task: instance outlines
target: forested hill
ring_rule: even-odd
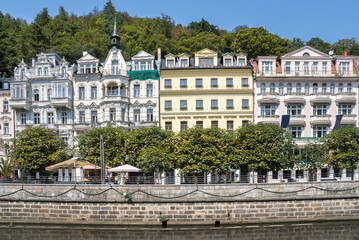
[[[110,0],[105,5],[101,11],[95,8],[92,12],[82,16],[71,15],[61,6],[57,15],[52,18],[45,7],[30,24],[23,20],[0,12],[0,71],[3,77],[12,75],[14,67],[23,59],[29,64],[37,52],[44,51],[54,51],[66,57],[67,60],[74,64],[82,55],[83,50],[89,52],[103,61],[108,51],[110,43],[109,37],[112,33],[114,18],[116,14],[121,41],[121,48],[126,61],[142,49],[152,54],[156,54],[157,47],[161,47],[163,56],[169,52],[176,54],[185,52],[191,54],[205,47],[212,49],[220,53],[231,52],[246,52],[251,58],[260,55],[279,55],[298,48],[306,44],[314,47],[326,53],[330,50],[334,50],[335,54],[340,54],[345,50],[351,55],[359,55],[359,45],[354,38],[340,40],[332,45],[318,38],[313,38],[306,42],[298,38],[289,39],[270,33],[264,27],[256,27],[238,26],[232,31],[223,30],[203,19],[199,22],[192,22],[185,26],[175,23],[171,17],[166,15],[155,18],[148,18],[132,17],[126,12],[117,11]]]

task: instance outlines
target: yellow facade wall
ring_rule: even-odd
[[[235,68],[219,69],[180,69],[162,70],[160,74],[160,126],[165,129],[165,122],[172,122],[172,131],[179,132],[181,127],[180,126],[181,121],[187,121],[188,128],[195,126],[197,121],[203,121],[203,127],[210,127],[212,121],[218,121],[218,127],[226,129],[228,121],[233,121],[234,129],[240,128],[245,121],[253,122],[253,84],[252,69]],[[187,100],[187,109],[180,109],[180,100]],[[196,100],[203,100],[203,109],[196,109]],[[211,108],[211,100],[218,100],[218,109]],[[172,110],[165,109],[165,101],[172,101]],[[211,78],[216,78],[218,82],[218,87],[211,87]],[[187,87],[180,87],[180,79],[187,79]],[[165,87],[165,79],[171,79],[172,84],[171,88]],[[242,99],[249,99],[248,108],[242,106]],[[196,79],[202,79],[203,87],[196,87]],[[233,78],[233,86],[227,87],[227,78]],[[227,108],[227,99],[233,100],[233,108]],[[248,78],[248,86],[242,86],[242,78]]]

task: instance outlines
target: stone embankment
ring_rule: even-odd
[[[315,183],[258,184],[200,185],[127,185],[120,186],[98,185],[28,185],[0,184],[0,222],[31,223],[83,224],[148,225],[159,224],[160,215],[169,219],[169,224],[187,225],[194,224],[212,224],[216,221],[227,224],[310,221],[350,219],[359,219],[359,182],[319,182]]]

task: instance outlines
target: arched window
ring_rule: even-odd
[[[112,75],[117,75],[118,73],[119,68],[118,67],[118,61],[116,60],[117,61],[112,61]]]
[[[289,83],[287,85],[287,94],[291,94],[292,92],[292,85],[293,84]]]
[[[310,93],[310,88],[309,83],[306,83],[305,86],[305,95],[309,95]]]
[[[118,85],[116,84],[110,84],[107,89],[107,95],[110,96],[118,96]]]
[[[322,85],[322,93],[326,93],[327,91],[327,85],[328,84],[324,83]]]
[[[265,93],[266,91],[266,84],[265,83],[261,83],[260,88],[260,93]]]
[[[46,67],[44,70],[44,75],[47,76],[49,75],[49,69]]]
[[[315,83],[313,85],[313,92],[315,95],[318,91],[318,85],[319,84]]]
[[[34,91],[34,101],[39,101],[39,90],[37,89],[35,90]]]
[[[63,67],[61,73],[61,75],[62,77],[66,77],[66,67]]]
[[[275,85],[276,84],[272,83],[270,85],[270,92],[273,93],[275,92]]]
[[[22,69],[21,72],[21,79],[25,79],[25,69]]]
[[[347,91],[348,93],[352,92],[352,85],[353,84],[349,83],[347,85]]]
[[[335,95],[335,84],[333,83],[331,83],[330,88],[330,93],[331,95]]]
[[[301,85],[302,84],[298,83],[296,85],[296,93],[301,93]]]
[[[38,76],[42,76],[42,68],[38,68],[38,72],[37,70],[38,73]]]
[[[284,93],[284,87],[283,83],[280,83],[279,86],[279,95],[283,95]]]
[[[305,57],[310,56],[309,53],[306,52],[302,55]]]
[[[338,85],[338,93],[342,93],[343,91],[343,85],[344,84],[340,83]]]

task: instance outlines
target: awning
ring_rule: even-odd
[[[57,169],[64,168],[70,168],[74,167],[75,159],[70,159],[65,161],[46,167],[45,169],[46,171],[50,171],[55,172],[59,170]],[[80,160],[76,160],[76,168],[79,168],[87,165],[90,163]]]

